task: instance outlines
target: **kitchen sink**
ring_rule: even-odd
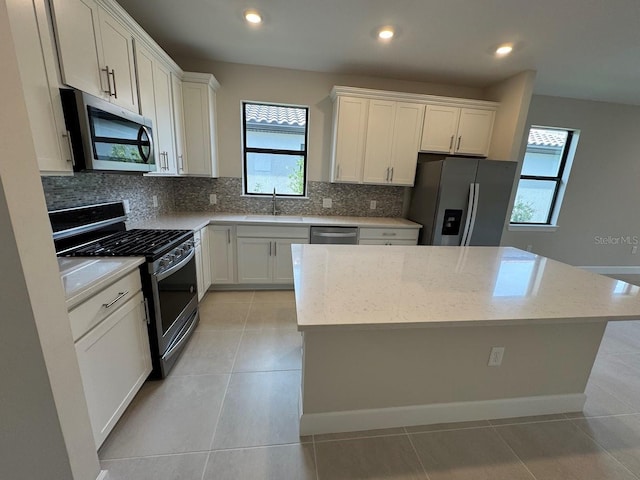
[[[296,216],[264,215],[248,215],[244,216],[245,220],[252,220],[272,222],[302,222],[303,218],[300,216]]]

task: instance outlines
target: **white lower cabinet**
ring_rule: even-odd
[[[76,342],[75,346],[96,447],[100,447],[152,370],[143,293],[139,292],[108,316],[94,328]]]
[[[291,244],[304,244],[309,243],[309,227],[283,227],[271,226],[267,227],[249,226],[237,226],[238,282],[250,284],[293,284],[293,266],[291,254]]]
[[[236,283],[236,277],[235,272],[236,268],[235,241],[235,227],[228,225],[212,225],[208,227],[209,231],[209,242],[210,262],[211,282],[213,285],[224,284],[231,284]]]
[[[209,242],[209,232],[207,227],[205,227],[194,233],[196,267],[198,295],[198,301],[202,300],[206,292],[211,285],[210,249]]]

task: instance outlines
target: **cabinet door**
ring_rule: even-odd
[[[151,363],[143,295],[140,292],[74,344],[76,350],[92,428],[97,449],[100,446],[144,382],[151,371]]]
[[[151,119],[153,123],[153,137],[155,146],[154,151],[155,163],[157,171],[162,171],[163,164],[160,162],[159,155],[156,110],[154,88],[154,65],[155,61],[153,56],[146,48],[142,47],[139,43],[135,43],[136,66],[140,113],[144,116]]]
[[[306,239],[273,239],[274,249],[274,264],[273,279],[274,283],[284,283],[289,284],[293,283],[293,266],[291,250],[291,244],[305,244],[309,243]]]
[[[44,173],[70,173],[72,169],[71,155],[66,140],[66,132],[55,71],[55,65],[50,72],[47,66],[56,61],[50,36],[49,26],[43,2],[8,0],[7,6],[19,67],[23,90],[37,158],[40,171]]]
[[[379,100],[370,100],[367,125],[363,177],[363,183],[368,183],[381,184],[388,183],[390,179],[390,167],[394,137],[394,120],[396,108],[396,102]]]
[[[237,245],[238,283],[272,283],[273,247],[272,240],[268,238],[237,238]]]
[[[103,63],[104,67],[107,71],[107,85],[110,81],[111,94],[109,100],[113,103],[134,112],[139,113],[138,104],[132,34],[105,10],[100,9],[99,13],[100,23],[100,31],[104,58]]]
[[[209,85],[183,82],[182,88],[183,94],[184,122],[185,143],[184,147],[189,160],[188,171],[189,175],[202,175],[211,176],[212,170],[211,127],[209,120]]]
[[[234,235],[232,226],[224,226],[214,225],[209,227],[210,253],[211,278],[212,284],[230,284],[235,283],[235,274]]]
[[[101,81],[102,49],[102,41],[100,37],[100,29],[97,3],[93,0],[51,0],[61,72],[64,83],[95,96],[105,98],[104,90],[106,90]]]
[[[457,130],[460,113],[460,109],[456,107],[452,107],[431,105],[427,105],[426,110],[422,135],[420,150],[422,151],[444,153],[452,153],[454,148],[454,142]]]
[[[158,173],[177,174],[177,166],[175,154],[175,138],[174,121],[172,101],[172,90],[171,73],[169,69],[159,62],[155,62],[153,75],[156,116],[155,130],[158,140],[156,148],[158,152]]]
[[[483,110],[466,108],[462,108],[459,122],[455,153],[473,155],[486,156],[488,153],[495,115],[494,111]]]
[[[395,111],[394,131],[391,158],[391,162],[390,183],[397,185],[403,185],[412,186],[414,182],[417,163],[417,157],[420,145],[420,139],[425,108],[424,105],[398,102]]]
[[[360,98],[339,97],[336,102],[334,115],[332,181],[336,182],[359,183],[362,178],[362,166],[364,158],[366,125],[369,100]]]
[[[175,152],[177,165],[177,173],[180,174],[188,173],[187,159],[184,148],[184,140],[185,136],[184,129],[184,121],[183,98],[182,81],[173,72],[171,75],[172,100],[174,123]]]

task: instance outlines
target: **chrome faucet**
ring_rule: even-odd
[[[277,213],[279,213],[277,209],[276,198],[276,189],[275,187],[273,191],[272,202],[272,213],[274,216],[279,214]]]

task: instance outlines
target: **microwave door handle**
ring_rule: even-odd
[[[145,163],[149,163],[150,159],[153,158],[153,149],[154,147],[151,132],[144,125],[140,127],[137,138],[138,142],[138,150],[141,157]],[[142,146],[142,138],[143,134],[146,134],[149,144],[149,151],[148,155],[145,155]]]

